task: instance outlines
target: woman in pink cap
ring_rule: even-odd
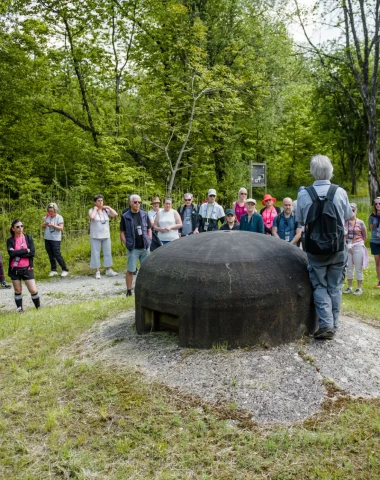
[[[264,205],[264,208],[260,210],[260,214],[262,215],[264,224],[265,234],[272,235],[272,227],[274,219],[281,211],[279,207],[274,206],[274,203],[276,203],[276,199],[269,194],[265,194],[261,204]]]

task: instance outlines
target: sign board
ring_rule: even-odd
[[[251,161],[251,188],[264,187],[266,188],[267,184],[267,178],[266,163],[252,163]]]

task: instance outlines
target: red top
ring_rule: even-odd
[[[241,206],[237,203],[239,202],[235,202],[235,212],[237,220],[240,224],[240,220],[242,215],[247,213],[247,209],[246,204],[245,202],[243,206]]]
[[[15,243],[14,249],[15,251],[24,249],[28,248],[27,245],[26,240],[24,235],[20,236],[22,237],[14,237]],[[17,266],[18,268],[22,268],[29,267],[30,263],[29,258],[20,258],[20,259]],[[15,261],[15,258],[13,258],[10,265],[13,269]]]

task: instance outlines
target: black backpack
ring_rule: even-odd
[[[305,249],[307,253],[316,255],[333,254],[344,250],[345,246],[344,229],[338,210],[333,201],[338,185],[332,184],[327,193],[326,197],[320,199],[314,187],[312,186],[306,188],[313,202],[308,212],[305,227]]]

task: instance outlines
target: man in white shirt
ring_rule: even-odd
[[[211,231],[215,231],[219,229],[219,222],[223,225],[225,214],[223,209],[216,201],[216,189],[208,189],[208,201],[200,206],[198,220],[198,225],[194,232],[195,233],[207,232]]]

